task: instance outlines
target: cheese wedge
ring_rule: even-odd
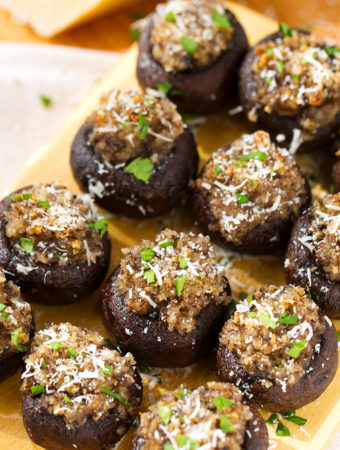
[[[28,25],[39,35],[45,38],[51,37],[67,29],[104,15],[121,7],[136,3],[141,0],[28,0],[0,0],[0,6],[6,10],[13,16],[15,20],[23,24]]]

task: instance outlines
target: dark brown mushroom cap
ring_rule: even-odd
[[[190,130],[186,129],[174,144],[174,148],[171,152],[153,171],[148,183],[142,181],[127,173],[122,169],[111,169],[104,173],[98,174],[98,163],[103,164],[103,159],[94,150],[88,140],[88,135],[91,131],[91,127],[86,121],[78,132],[74,139],[71,150],[71,165],[74,176],[80,187],[83,191],[89,191],[89,180],[93,178],[101,182],[104,186],[108,186],[107,192],[101,197],[95,195],[95,201],[104,208],[115,213],[121,213],[130,217],[147,217],[156,216],[173,208],[182,198],[187,191],[189,182],[196,174],[198,162],[198,155],[195,140]],[[145,214],[137,207],[140,206],[145,210]]]
[[[282,385],[274,383],[268,388],[261,384],[261,378],[253,376],[246,372],[241,364],[237,355],[230,352],[223,346],[219,346],[217,353],[217,374],[221,380],[247,387],[244,393],[249,400],[257,405],[270,411],[281,412],[285,412],[297,409],[313,401],[319,397],[333,380],[336,372],[338,361],[338,349],[337,336],[333,323],[331,326],[327,325],[325,331],[321,337],[319,352],[315,352],[314,357],[304,374],[297,382],[283,389]],[[322,318],[325,314],[320,310],[319,314]]]
[[[119,266],[113,273],[104,286],[102,305],[105,323],[109,333],[117,339],[119,346],[123,352],[131,352],[138,361],[157,367],[183,367],[197,361],[206,355],[215,343],[223,322],[226,310],[223,305],[212,302],[202,311],[196,319],[196,326],[194,330],[182,336],[176,331],[170,332],[166,324],[160,320],[157,310],[147,315],[140,315],[132,311],[125,305],[123,296],[116,296],[115,284],[120,270]],[[230,295],[230,287],[226,279],[225,291]]]
[[[250,49],[243,61],[240,71],[239,78],[239,94],[242,106],[246,114],[252,109],[257,102],[257,89],[256,84],[253,78],[252,66],[256,56],[256,50],[257,46],[283,36],[281,32],[277,32],[267,36]],[[286,116],[280,115],[276,112],[268,113],[264,111],[264,107],[259,107],[257,110],[258,121],[254,124],[250,123],[258,129],[263,129],[271,133],[274,140],[277,134],[286,135],[286,142],[291,142],[293,135],[293,130],[298,129],[303,130],[295,116]],[[314,132],[313,139],[305,142],[300,146],[299,150],[303,150],[311,148],[318,148],[330,144],[336,135],[340,125],[340,113],[338,113],[331,122],[320,127]],[[298,33],[309,34],[306,30],[296,30]]]
[[[267,427],[263,419],[256,409],[252,406],[249,407],[254,417],[246,423],[246,430],[244,437],[244,441],[242,447],[243,450],[267,450],[269,443],[269,439]],[[131,450],[142,450],[145,441],[142,437],[138,437],[137,432],[135,432],[133,438],[132,443]]]
[[[108,414],[95,422],[90,416],[84,424],[76,428],[68,428],[62,416],[49,413],[40,400],[40,396],[25,393],[22,397],[22,414],[25,427],[31,439],[37,444],[49,450],[61,450],[67,448],[73,449],[78,448],[85,450],[92,450],[105,449],[119,441],[128,429],[136,416],[138,411],[142,396],[142,381],[136,369],[134,377],[136,382],[129,388],[132,398],[138,399],[138,406],[136,406],[134,416],[123,420],[115,409]],[[117,435],[118,429],[123,429],[124,431]]]
[[[206,113],[213,112],[223,106],[233,98],[237,90],[237,80],[238,70],[245,54],[248,49],[248,43],[246,35],[241,25],[236,18],[229,10],[225,11],[234,30],[229,44],[227,50],[222,53],[217,61],[209,66],[199,69],[194,69],[181,72],[166,72],[161,64],[156,61],[152,55],[151,32],[153,24],[153,15],[151,15],[147,25],[142,31],[139,42],[139,52],[137,64],[137,77],[139,82],[143,89],[150,88],[157,89],[157,83],[164,82],[171,83],[174,91],[182,91],[183,95],[172,96],[171,100],[176,103],[180,111],[199,113]]]
[[[332,172],[332,176],[334,183],[335,192],[340,192],[340,158],[339,156],[333,166]]]
[[[333,318],[340,318],[340,282],[330,281],[326,274],[319,265],[311,251],[306,246],[302,244],[301,240],[306,236],[307,231],[310,227],[313,217],[311,209],[307,209],[297,220],[293,228],[288,246],[286,257],[285,270],[288,283],[304,286],[309,286],[310,292],[313,299],[323,310]],[[312,269],[316,267],[316,271]]]
[[[36,270],[33,270],[26,274],[19,272],[17,269],[18,264],[25,266],[29,266],[31,261],[30,256],[26,255],[13,254],[10,244],[10,240],[6,235],[5,231],[6,219],[4,214],[11,204],[11,200],[7,197],[0,202],[0,266],[9,272],[8,279],[13,279],[20,286],[23,296],[27,301],[48,304],[66,304],[75,302],[97,289],[103,281],[109,266],[111,249],[111,242],[109,234],[105,233],[102,240],[103,244],[103,256],[101,261],[94,263],[89,266],[86,264],[72,264],[65,266],[61,266],[53,264],[34,263]],[[10,194],[15,195],[20,193],[29,191],[32,186],[27,186]]]

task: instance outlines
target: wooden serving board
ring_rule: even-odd
[[[78,191],[77,185],[73,179],[69,163],[70,145],[77,130],[90,112],[96,107],[100,94],[113,87],[127,88],[137,86],[135,71],[137,49],[134,45],[121,63],[101,81],[95,90],[75,112],[68,122],[56,136],[35,154],[22,174],[8,191],[36,182],[59,179],[66,183],[71,190]],[[291,430],[291,437],[276,437],[274,426],[268,426],[271,437],[271,448],[320,450],[326,448],[340,424],[340,371],[336,378],[325,392],[318,400],[299,410],[297,414],[309,420],[303,430],[290,422],[283,421]],[[135,220],[111,216],[109,230],[112,240],[111,270],[118,265],[121,257],[120,248],[138,243],[142,238],[151,239],[165,226],[180,230],[197,230],[189,213],[182,205],[161,218],[149,220]],[[283,269],[283,255],[267,257],[253,257],[236,255],[229,269],[228,276],[236,299],[240,291],[252,292],[258,285],[268,283],[284,284],[285,280]],[[20,374],[18,373],[0,386],[0,449],[38,449],[28,437],[22,423],[20,398],[19,394]],[[71,306],[47,307],[33,305],[37,330],[52,321],[67,321],[96,330],[106,335],[101,319],[100,300],[100,290],[89,298]],[[155,370],[154,374],[160,375],[163,384],[158,384],[153,376],[143,376],[144,390],[143,410],[160,395],[168,389],[173,389],[182,383],[186,383],[190,389],[215,378],[213,369],[207,360],[185,369]],[[246,130],[244,121],[238,116],[230,116],[226,110],[224,114],[207,118],[196,134],[202,163],[206,160],[213,151],[220,146],[228,144]],[[244,27],[252,44],[277,28],[277,24],[269,19],[244,7],[228,2],[228,6],[236,15]],[[317,175],[319,184],[313,183],[313,194],[318,195],[329,182],[329,162],[326,156],[305,155],[298,158],[299,162],[304,169]],[[133,430],[129,430],[118,449],[129,449]],[[325,167],[324,174],[320,173],[320,167]],[[265,419],[269,416],[268,412],[263,412]]]

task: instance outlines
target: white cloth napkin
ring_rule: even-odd
[[[49,139],[54,132],[61,126],[73,109],[87,94],[103,76],[106,72],[116,64],[120,58],[119,53],[87,50],[63,46],[53,46],[2,42],[0,48],[0,193],[8,192],[9,187],[15,178],[22,170],[30,155],[45,142]]]

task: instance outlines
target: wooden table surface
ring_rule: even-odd
[[[15,23],[6,11],[0,9],[0,40],[11,41],[69,45],[95,49],[121,51],[125,50],[132,42],[128,32],[129,25],[134,21],[137,13],[145,14],[152,10],[157,2],[156,0],[147,0],[136,5],[122,10],[60,34],[52,39],[44,39],[36,35],[30,28]],[[304,25],[312,26],[312,29],[336,39],[340,40],[340,0],[239,0],[239,2],[274,18],[285,22],[293,26]]]

